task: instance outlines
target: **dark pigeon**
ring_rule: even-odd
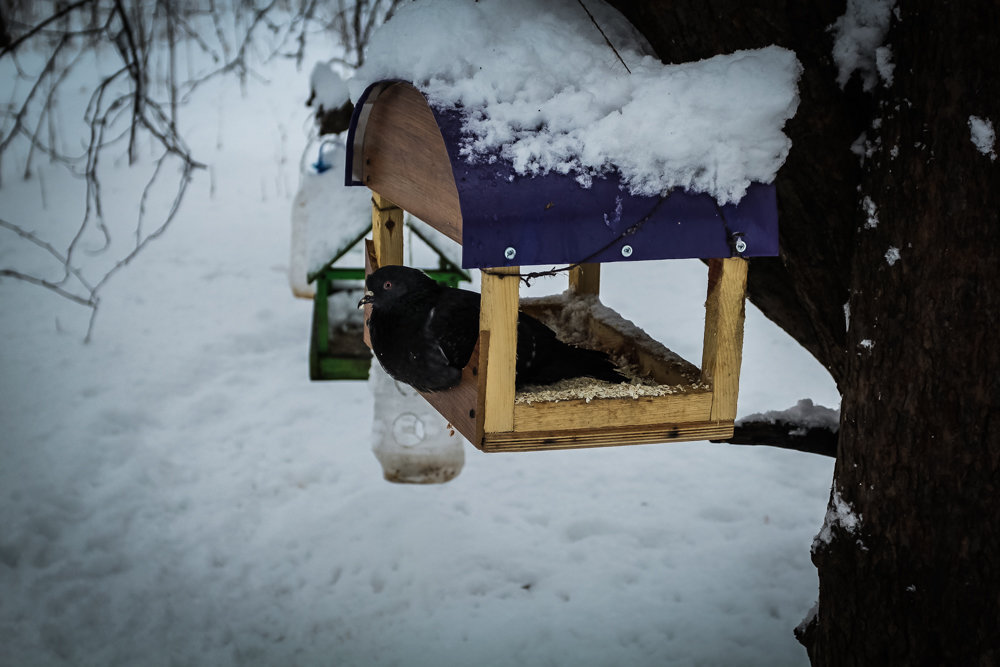
[[[441,285],[419,270],[401,266],[385,266],[372,273],[366,280],[367,292],[358,307],[371,302],[372,310],[368,325],[372,348],[381,365],[389,375],[422,391],[441,391],[457,385],[475,347],[479,332],[480,294]],[[553,331],[536,319],[522,312],[518,316],[516,375],[516,386],[545,385],[573,377],[590,377],[615,383],[627,381],[604,353],[573,346],[558,340]]]

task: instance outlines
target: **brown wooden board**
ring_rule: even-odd
[[[365,271],[366,277],[379,268],[374,242],[369,239],[365,239]],[[363,338],[365,345],[371,348],[371,343],[368,322],[371,316],[372,304],[369,303],[364,305],[364,309],[363,320],[364,324],[363,333]]]
[[[732,421],[736,415],[741,365],[745,315],[745,298],[747,278],[747,261],[741,258],[709,259],[709,272],[702,368],[702,380],[713,387],[714,399],[711,419]]]
[[[486,452],[541,451],[545,450],[572,449],[609,446],[647,444],[669,442],[720,439],[731,437],[733,433],[733,422],[703,422],[679,424],[660,424],[628,427],[590,428],[579,428],[567,431],[554,431],[486,433],[481,449]]]
[[[408,211],[457,242],[462,243],[462,217],[458,193],[446,147],[436,120],[423,95],[409,83],[397,82],[388,85],[379,95],[363,128],[358,129],[364,133],[361,148],[361,177],[366,186],[393,201],[404,203]]]
[[[695,389],[688,392],[659,396],[640,396],[636,398],[595,398],[588,401],[582,400],[546,401],[514,404],[514,431],[529,432],[547,430],[585,430],[593,428],[640,426],[668,423],[702,422],[710,419],[713,396],[709,390]]]
[[[420,393],[446,420],[468,440],[478,447],[482,439],[483,411],[479,401],[480,393],[480,357],[479,352],[481,343],[477,343],[469,362],[463,370],[461,382],[456,386],[444,391]]]

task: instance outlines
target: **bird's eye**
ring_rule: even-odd
[[[392,287],[392,282],[388,280],[384,282],[383,286],[384,290],[390,290]]]

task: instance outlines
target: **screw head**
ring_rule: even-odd
[[[743,238],[737,238],[735,244],[735,248],[738,253],[743,253],[747,249],[747,245]]]
[[[513,247],[507,247],[504,253],[505,258],[508,260],[513,260],[516,255],[516,249]]]
[[[631,256],[633,252],[633,248],[629,245],[624,245],[621,250],[622,256],[627,258]]]

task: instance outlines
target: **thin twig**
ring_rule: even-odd
[[[92,292],[89,298],[82,297],[65,289],[59,284],[11,269],[0,269],[0,276],[11,277],[21,281],[40,286],[50,290],[61,296],[81,305],[91,307],[95,307],[95,300]]]
[[[24,31],[17,39],[5,39],[0,57],[7,55],[19,80],[26,80],[20,104],[1,108],[0,158],[9,157],[9,148],[22,140],[29,146],[28,155],[45,153],[85,181],[82,216],[66,249],[58,248],[14,223],[0,220],[0,226],[18,235],[22,241],[37,246],[63,267],[64,274],[58,282],[11,268],[0,269],[0,275],[43,287],[91,310],[85,341],[91,340],[104,286],[165,232],[178,213],[195,170],[206,166],[195,159],[177,126],[179,108],[201,84],[221,74],[236,73],[243,83],[248,76],[261,78],[251,65],[282,55],[292,40],[297,40],[296,60],[301,64],[311,27],[327,21],[351,32],[345,44],[359,63],[374,27],[392,13],[401,0],[356,0],[349,11],[332,21],[320,0],[299,0],[299,14],[289,21],[273,15],[288,8],[287,0],[260,0],[238,3],[224,12],[211,0],[206,10],[172,4],[167,0],[145,3],[122,0],[65,0],[69,3],[33,26],[7,22],[8,29]],[[124,147],[131,165],[139,158],[142,141],[147,138],[160,155],[140,197],[132,247],[111,258],[113,265],[93,282],[85,278],[79,252],[96,229],[103,237],[102,247],[82,254],[98,254],[112,249],[112,232],[105,217],[101,174],[112,149]],[[68,156],[54,134],[46,142],[43,132],[46,121],[56,121],[56,107],[71,71],[87,56],[111,44],[122,65],[106,75],[98,59],[98,74],[82,115],[89,128],[82,154]],[[194,42],[220,66],[197,79],[188,58],[188,81],[178,81],[176,41]],[[172,201],[155,229],[148,234],[149,219],[160,214],[152,206],[153,192],[162,181],[174,182],[167,168],[175,157],[182,164]],[[28,44],[45,57],[42,70],[25,71],[20,58]],[[153,72],[168,57],[165,89]],[[189,22],[194,17],[204,17],[212,23],[201,31]],[[214,27],[217,45],[206,41]]]
[[[620,62],[621,62],[629,74],[631,74],[631,70],[596,20],[582,0],[577,1],[584,10],[592,22],[601,34],[607,44],[615,54]]]
[[[79,8],[93,1],[91,0],[78,0],[78,1],[59,10],[51,16],[35,26],[26,33],[15,39],[0,52],[0,58],[11,52],[16,50],[20,45],[29,40],[44,29],[50,24],[69,14]]]
[[[70,266],[67,258],[63,255],[50,244],[42,240],[32,233],[24,229],[0,218],[0,227],[7,229],[47,252],[69,270],[72,274],[88,291],[93,292],[94,289],[78,270]]]

